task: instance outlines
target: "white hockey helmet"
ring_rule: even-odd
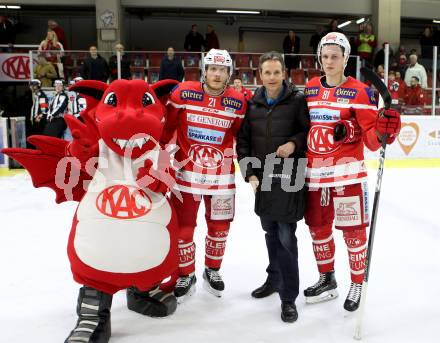
[[[29,83],[30,86],[36,86],[41,87],[41,81],[38,79],[31,79]]]
[[[229,75],[228,82],[233,73],[233,66],[232,59],[229,54],[226,50],[212,49],[204,56],[203,61],[202,69],[203,71],[203,78],[205,78],[206,70],[208,65],[214,65],[225,66],[229,68]]]
[[[78,82],[81,81],[85,80],[80,76],[79,76],[77,77],[76,77],[71,80],[70,79],[69,85],[73,85]]]
[[[322,38],[318,46],[317,51],[318,62],[321,64],[321,51],[323,46],[328,45],[337,45],[341,47],[342,49],[345,61],[345,65],[347,64],[351,50],[349,41],[345,35],[339,32],[330,32]]]

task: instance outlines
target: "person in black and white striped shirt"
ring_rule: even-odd
[[[64,80],[54,80],[55,94],[49,105],[49,109],[47,117],[47,123],[43,133],[44,135],[62,138],[65,130],[67,126],[64,120],[64,114],[67,113],[68,97],[64,90]]]
[[[46,119],[48,111],[49,106],[48,102],[48,98],[44,91],[41,90],[41,81],[37,79],[32,79],[29,83],[29,87],[32,92],[32,97],[33,105],[32,105],[30,118],[31,124],[31,134],[42,134],[46,124]]]

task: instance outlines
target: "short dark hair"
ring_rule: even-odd
[[[412,76],[412,78],[413,78],[418,82],[420,82],[420,79],[416,76]]]
[[[261,72],[262,68],[262,64],[268,60],[279,61],[282,67],[283,72],[285,70],[285,66],[284,59],[282,54],[276,51],[269,51],[271,52],[267,52],[260,56],[259,61],[259,69]]]

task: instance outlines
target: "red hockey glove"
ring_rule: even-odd
[[[396,138],[400,131],[401,125],[400,113],[391,108],[387,110],[381,110],[378,116],[376,123],[376,133],[380,139],[385,134],[387,135],[387,139],[386,144],[392,144]]]
[[[94,130],[90,128],[86,125],[77,119],[72,116],[65,115],[65,120],[69,127],[71,131],[73,139],[66,148],[66,156],[73,156],[79,159],[82,164],[87,162],[92,157],[98,156],[99,152],[99,146],[98,142],[99,138]]]
[[[167,192],[168,188],[166,184],[160,180],[160,172],[153,168],[153,162],[147,158],[144,163],[143,167],[139,168],[137,175],[137,179],[136,181],[140,187],[149,189],[154,192],[158,192],[163,193]]]
[[[355,118],[351,118],[347,120],[341,120],[337,122],[334,128],[334,138],[335,142],[346,143],[352,143],[358,141],[362,138],[362,132],[360,127]]]

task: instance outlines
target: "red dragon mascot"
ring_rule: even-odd
[[[127,304],[129,309],[154,317],[164,317],[174,312],[177,304],[174,294],[166,292],[163,281],[176,273],[178,263],[177,252],[177,224],[175,214],[165,194],[167,187],[166,177],[160,177],[162,151],[158,143],[165,121],[166,110],[164,105],[170,91],[178,82],[166,80],[150,85],[141,80],[119,80],[109,84],[90,80],[77,83],[70,88],[87,98],[87,109],[81,113],[81,121],[68,114],[65,119],[72,133],[72,142],[45,136],[33,136],[28,139],[38,150],[11,148],[2,151],[22,164],[29,172],[35,187],[49,187],[56,191],[56,203],[72,200],[79,202],[74,217],[68,243],[68,253],[74,280],[83,285],[80,289],[77,307],[78,321],[65,342],[105,343],[109,341],[111,333],[110,312],[113,294],[120,290],[127,289]]]

